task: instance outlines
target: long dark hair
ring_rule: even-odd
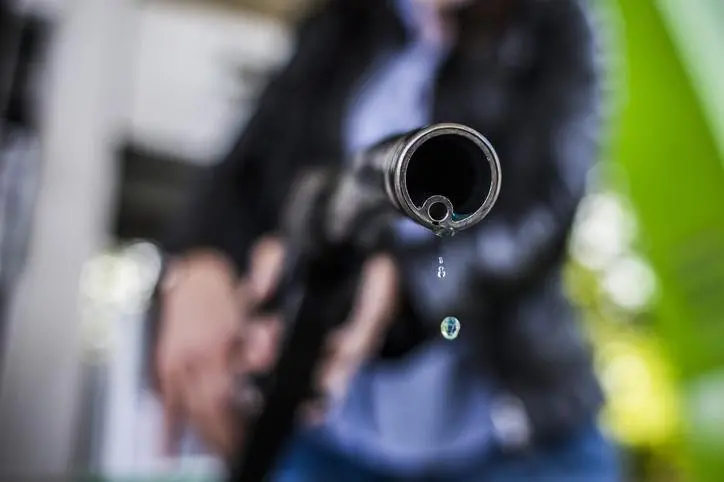
[[[475,0],[457,7],[452,7],[449,13],[454,19],[459,28],[458,45],[465,45],[499,33],[505,29],[521,5],[530,0]],[[312,10],[314,15],[323,9],[330,9],[351,19],[367,19],[377,23],[380,28],[387,29],[388,33],[395,30],[397,35],[403,35],[400,25],[396,23],[391,5],[393,0],[328,0],[316,2]]]

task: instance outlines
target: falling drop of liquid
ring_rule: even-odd
[[[458,335],[461,327],[459,320],[455,317],[450,316],[443,319],[441,323],[441,333],[446,340],[451,340],[455,339]]]

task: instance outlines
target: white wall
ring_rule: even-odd
[[[79,388],[79,318],[78,287],[82,267],[86,259],[104,246],[114,184],[114,152],[122,119],[118,107],[124,104],[124,72],[128,72],[126,45],[133,14],[125,0],[75,0],[64,5],[63,16],[55,31],[42,132],[43,172],[28,263],[12,307],[9,336],[0,395],[0,456],[1,480],[13,480],[13,475],[46,475],[64,473],[73,450]]]
[[[28,475],[60,474],[68,468],[76,437],[81,351],[80,309],[78,291],[82,268],[88,259],[106,247],[113,197],[117,182],[115,152],[127,134],[138,142],[202,161],[215,158],[248,113],[251,86],[240,86],[225,60],[244,63],[261,72],[286,59],[288,40],[283,26],[226,13],[213,13],[125,0],[47,0],[48,5],[62,4],[51,57],[51,71],[43,131],[44,170],[28,264],[12,308],[0,398],[0,478],[4,480],[7,472]]]
[[[213,159],[226,147],[230,136],[236,133],[247,116],[260,86],[243,82],[236,67],[242,65],[250,71],[264,74],[286,60],[290,47],[287,30],[283,25],[265,17],[236,14],[224,11],[152,3],[142,9],[139,29],[138,56],[133,87],[133,99],[129,114],[130,135],[138,142],[179,154],[183,157],[202,161]]]

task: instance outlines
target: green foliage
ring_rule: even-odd
[[[589,327],[602,353],[611,342],[620,349],[621,356],[647,361],[628,365],[629,372],[646,365],[649,386],[664,391],[649,400],[652,411],[659,410],[669,418],[673,407],[685,415],[686,441],[695,480],[716,481],[724,479],[724,430],[712,429],[707,432],[720,436],[701,437],[703,430],[718,421],[707,417],[705,407],[713,403],[724,371],[724,351],[719,347],[724,336],[724,180],[724,64],[721,60],[724,10],[716,0],[682,2],[678,0],[615,0],[597,3],[609,24],[607,44],[619,53],[608,59],[616,95],[609,100],[618,108],[612,139],[605,154],[616,181],[608,185],[629,201],[638,226],[630,247],[634,258],[646,259],[656,276],[656,295],[648,305],[631,310],[627,292],[637,287],[619,275],[611,275],[611,266],[621,262],[612,256],[603,264],[594,257],[575,256],[568,271],[570,292],[584,310]],[[662,435],[652,423],[646,431],[620,419],[628,411],[619,404],[618,417],[606,419],[617,428],[617,436],[639,446],[646,445],[644,433]],[[634,386],[615,382],[608,383],[614,406],[621,400],[635,401]],[[647,449],[655,461],[678,445],[659,439]],[[666,383],[654,383],[654,378],[676,376],[676,390],[669,390]],[[600,357],[601,373],[621,373],[606,367],[617,362]],[[692,399],[692,392],[698,396],[698,405],[679,402]],[[661,363],[662,353],[669,354],[673,363]],[[673,436],[679,431],[674,423],[668,429]],[[653,399],[670,398],[663,406]],[[658,339],[664,341],[665,351],[658,346]]]

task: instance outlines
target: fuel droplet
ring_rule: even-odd
[[[446,340],[451,340],[455,339],[458,335],[461,327],[459,320],[455,317],[447,317],[442,320],[441,326],[441,333]]]

